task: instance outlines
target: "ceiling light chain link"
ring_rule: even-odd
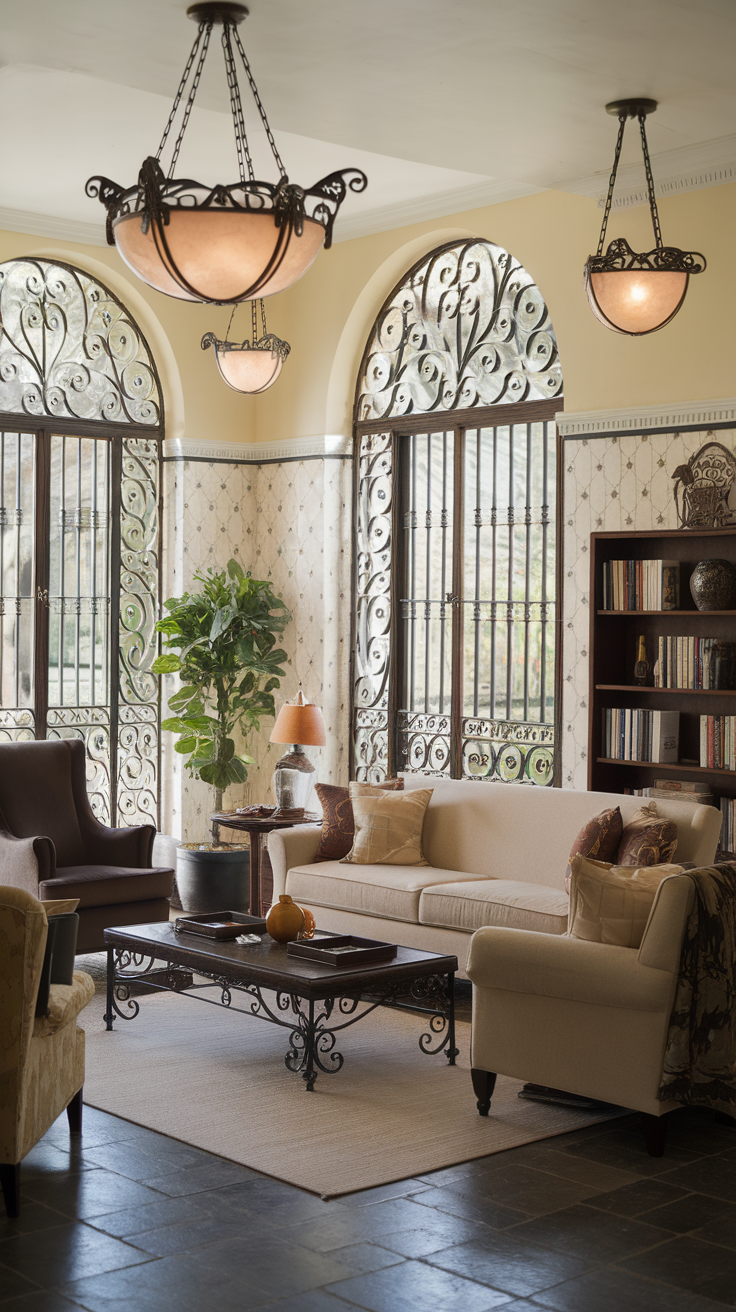
[[[164,132],[155,157],[159,162],[171,130],[178,108],[196,56],[203,33],[204,28],[200,27],[190,53],[189,58],[182,76]]]
[[[233,33],[254,98],[274,157],[282,178],[287,176],[285,168],[275,143],[274,138],[249,65],[237,28],[233,28]]]
[[[226,22],[223,26],[222,43],[234,127],[240,179],[245,183],[246,179],[245,166],[247,164],[248,177],[251,182],[256,180],[246,132],[242,104],[230,37],[230,26]]]
[[[186,104],[181,127],[176,141],[170,166],[167,177],[173,178],[174,171],[198,88],[208,48],[213,25],[211,20],[205,25],[201,25],[200,34],[204,28],[204,38],[191,89]]]
[[[613,195],[627,117],[626,111],[619,114],[619,129],[612,170],[609,181],[609,186],[599,240],[597,251],[597,257],[602,255]]]
[[[653,176],[649,155],[645,129],[645,114],[639,114],[638,119],[640,127],[642,146],[647,184],[650,210],[656,245],[658,249],[663,248],[663,244],[655,195]]]

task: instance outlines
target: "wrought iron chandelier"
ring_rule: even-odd
[[[136,185],[125,188],[100,175],[87,180],[86,194],[100,199],[107,211],[107,238],[135,274],[152,287],[168,295],[189,301],[235,304],[246,299],[271,295],[289,288],[310,266],[323,246],[330,248],[334,220],[348,189],[361,193],[368,183],[364,173],[356,169],[339,170],[306,189],[289,182],[236,27],[249,14],[245,5],[218,0],[190,5],[186,14],[198,23],[198,32],[183,74],[158,150],[143,162]],[[240,175],[238,183],[211,186],[173,176],[202,73],[214,25],[222,25],[222,42]],[[278,184],[256,180],[247,138],[233,48],[240,56],[279,174]],[[166,175],[160,161],[183,101],[182,118]]]
[[[252,340],[245,339],[242,343],[230,342],[228,339],[236,308],[232,312],[225,340],[220,342],[213,331],[206,333],[201,340],[201,349],[206,350],[211,344],[214,348],[218,369],[222,378],[231,388],[242,393],[255,394],[263,392],[273,385],[279,376],[284,363],[291,350],[290,345],[273,334],[267,332],[265,310],[263,299],[251,301],[252,319]],[[262,336],[258,338],[258,305],[260,309]]]
[[[657,101],[638,98],[615,101],[606,105],[606,112],[619,118],[619,130],[601,231],[596,255],[589,257],[585,265],[584,280],[589,303],[596,317],[608,327],[619,333],[638,336],[654,332],[666,325],[676,314],[684,301],[690,275],[702,272],[706,266],[706,259],[698,252],[687,252],[663,245],[645,129],[645,118],[657,108]],[[603,248],[627,118],[637,118],[639,122],[655,248],[645,253],[635,253],[623,237],[612,241],[604,255]]]

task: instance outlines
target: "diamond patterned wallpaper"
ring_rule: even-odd
[[[736,451],[736,429],[699,431],[564,438],[562,442],[563,526],[563,623],[561,744],[562,748],[562,787],[587,789],[588,671],[590,563],[589,542],[591,532],[678,528],[671,474],[711,437]]]
[[[166,463],[165,493],[167,546],[165,596],[176,595],[191,585],[195,570],[210,565],[221,570],[232,556],[257,577],[270,579],[293,615],[283,643],[291,659],[276,704],[295,696],[301,682],[305,695],[322,706],[328,742],[324,749],[308,749],[318,779],[330,782],[347,782],[349,745],[349,683],[352,460],[323,457],[257,465],[221,461],[172,460]],[[196,842],[207,838],[207,817],[213,805],[213,789],[189,778],[169,743],[165,743],[163,821],[166,831]],[[287,748],[269,744],[271,721],[263,721],[260,735],[247,746],[256,760],[246,785],[228,790],[224,805],[232,807],[256,801],[272,802],[270,782],[274,764]],[[168,680],[165,695],[173,689],[173,680]]]

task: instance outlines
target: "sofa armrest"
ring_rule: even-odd
[[[677,874],[664,879],[658,888],[644,932],[638,954],[638,960],[642,965],[678,973],[683,938],[688,915],[694,901],[694,884],[687,874]]]
[[[68,985],[60,984],[51,984],[49,992],[49,1003],[47,1016],[36,1016],[33,1031],[33,1038],[47,1037],[56,1033],[61,1029],[75,1021],[79,1014],[91,1000],[95,992],[94,981],[88,973],[83,971],[74,971],[72,983]]]
[[[669,1010],[677,977],[672,972],[640,964],[636,950],[586,941],[565,936],[501,927],[487,927],[476,931],[471,941],[467,967],[468,976],[476,987],[556,998],[624,1009],[661,1012]]]
[[[34,897],[39,898],[39,885],[47,879],[54,877],[56,868],[54,843],[48,838],[41,836],[29,838],[18,838],[4,831],[0,831],[0,884],[11,887],[23,889]]]
[[[287,871],[293,866],[313,863],[318,849],[323,829],[320,825],[299,825],[291,829],[273,830],[268,836],[268,850],[273,872],[273,901],[277,900],[279,896],[285,892]]]

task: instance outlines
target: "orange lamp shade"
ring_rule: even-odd
[[[585,286],[591,308],[598,319],[606,326],[620,333],[630,335],[643,335],[656,331],[669,323],[681,307],[687,290],[689,278],[688,272],[680,270],[623,269],[606,271],[592,271],[586,267]]]
[[[292,743],[307,746],[324,746],[327,740],[321,708],[305,701],[300,690],[296,704],[284,704],[278,715],[270,736],[270,742],[284,744]]]

